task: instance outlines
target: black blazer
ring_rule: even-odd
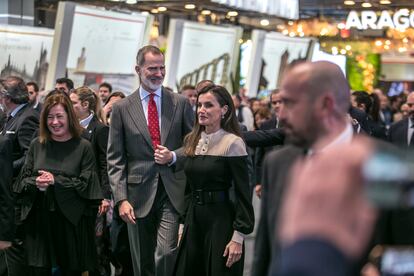
[[[256,236],[254,255],[252,269],[252,276],[259,276],[268,275],[272,258],[277,259],[281,258],[274,258],[276,253],[280,251],[280,245],[276,236],[276,231],[280,205],[283,197],[289,171],[295,161],[299,159],[304,154],[304,150],[300,148],[292,146],[286,146],[280,150],[270,152],[266,157],[263,163],[262,191],[261,204],[261,215]]]
[[[111,188],[109,182],[107,168],[107,162],[106,157],[108,138],[109,128],[98,120],[97,116],[94,116],[87,127],[82,134],[82,137],[86,139],[91,142],[94,151],[96,162],[97,174],[98,174],[103,195],[105,199],[111,199]]]
[[[394,144],[403,147],[408,147],[408,126],[409,122],[407,121],[410,119],[406,118],[402,120],[395,123],[391,125],[388,134],[388,141],[389,141]]]
[[[0,204],[0,241],[12,241],[14,237],[14,210],[13,197],[11,188],[13,173],[13,164],[12,159],[13,145],[13,141],[6,136],[0,136]]]
[[[264,130],[248,131],[242,132],[242,136],[246,143],[249,147],[263,147],[279,145],[283,145],[285,137],[283,131],[279,128],[276,129]]]
[[[15,116],[11,118],[6,122],[4,127],[0,134],[0,135],[7,136],[12,140],[13,144],[13,176],[16,177],[24,163],[25,157],[31,143],[39,126],[39,114],[30,104],[26,104],[23,108],[19,110]]]

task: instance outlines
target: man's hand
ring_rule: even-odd
[[[154,157],[156,163],[162,165],[170,163],[173,159],[173,155],[171,151],[167,148],[161,145],[157,145],[157,149],[155,150]]]
[[[127,222],[125,223],[136,224],[135,220],[136,220],[133,207],[131,205],[127,200],[125,200],[121,202],[119,206],[119,214],[123,221]]]
[[[8,241],[0,241],[0,250],[4,250],[12,246],[12,242]]]
[[[99,205],[98,214],[100,217],[101,215],[106,213],[109,209],[110,205],[110,201],[107,199],[103,199],[100,206]]]
[[[366,140],[356,140],[352,144],[329,149],[297,164],[291,173],[291,179],[282,207],[280,222],[281,228],[279,234],[283,244],[288,245],[304,238],[319,238],[327,241],[336,247],[350,258],[356,258],[360,256],[368,243],[373,229],[376,216],[376,212],[364,194],[364,181],[361,171],[363,163],[368,159],[372,152],[372,145]]]
[[[261,184],[257,184],[255,187],[255,192],[258,198],[261,198],[262,188]]]

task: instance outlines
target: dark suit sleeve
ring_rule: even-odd
[[[277,128],[276,129],[266,130],[261,130],[242,132],[242,136],[249,147],[262,147],[279,145],[283,145],[285,136],[284,135],[281,129]]]
[[[233,179],[234,186],[235,200],[235,218],[233,224],[233,229],[244,234],[249,234],[253,231],[254,223],[254,213],[251,201],[251,195],[249,187],[249,180],[247,162],[247,156],[242,156],[238,157],[233,157],[229,159],[228,166],[231,171]]]
[[[304,239],[296,242],[288,247],[282,249],[281,265],[280,270],[272,268],[271,275],[288,276],[344,276],[349,275],[350,263],[344,255],[336,248],[331,244],[323,240],[311,239]]]
[[[12,241],[14,236],[14,208],[12,191],[11,187],[13,167],[12,166],[12,153],[13,145],[12,141],[5,136],[0,136],[0,200],[1,204],[0,205],[0,241]]]
[[[25,157],[30,145],[31,141],[35,138],[34,135],[37,130],[39,126],[39,120],[37,114],[34,110],[30,110],[29,115],[24,118],[22,123],[17,133],[17,141],[19,145],[20,149],[22,153],[22,157],[14,161],[13,164],[14,175],[18,174],[24,163]]]
[[[95,142],[95,149],[97,153],[98,165],[98,169],[97,167],[99,173],[100,183],[102,190],[103,195],[105,199],[111,199],[111,194],[112,194],[108,176],[106,156],[107,154],[107,149],[109,129],[106,125],[99,125],[96,130],[95,137],[96,141]]]

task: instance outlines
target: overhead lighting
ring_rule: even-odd
[[[364,2],[360,5],[364,8],[371,8],[372,6],[372,4],[368,2]]]
[[[211,11],[209,10],[202,10],[201,13],[203,15],[210,15],[211,13]]]
[[[147,11],[142,11],[141,14],[144,15],[149,15],[149,12]]]
[[[167,8],[162,6],[160,7],[158,7],[158,11],[160,12],[164,12],[167,11]]]
[[[190,9],[189,10],[197,8],[196,7],[196,5],[194,4],[187,4],[183,7],[186,9]]]
[[[235,17],[239,14],[238,13],[237,11],[229,11],[227,14],[227,16],[231,17]]]
[[[126,3],[129,4],[136,4],[137,2],[137,0],[126,0]]]
[[[347,6],[355,5],[355,2],[354,1],[346,0],[345,2],[344,0],[344,5],[349,5]]]
[[[151,10],[151,13],[156,14],[159,12],[158,9],[155,8]]]
[[[345,24],[341,22],[341,24],[340,22],[337,26],[337,28],[341,30],[344,29],[345,29],[346,25]]]
[[[268,26],[270,23],[268,19],[263,19],[260,21],[260,25],[263,26]]]
[[[392,2],[389,0],[380,0],[380,4],[387,5],[391,4]]]
[[[288,25],[291,26],[295,23],[292,21],[288,21]]]

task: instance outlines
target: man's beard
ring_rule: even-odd
[[[149,79],[145,78],[144,77],[141,81],[145,86],[154,91],[158,90],[161,86],[163,84],[156,84],[152,83]]]

